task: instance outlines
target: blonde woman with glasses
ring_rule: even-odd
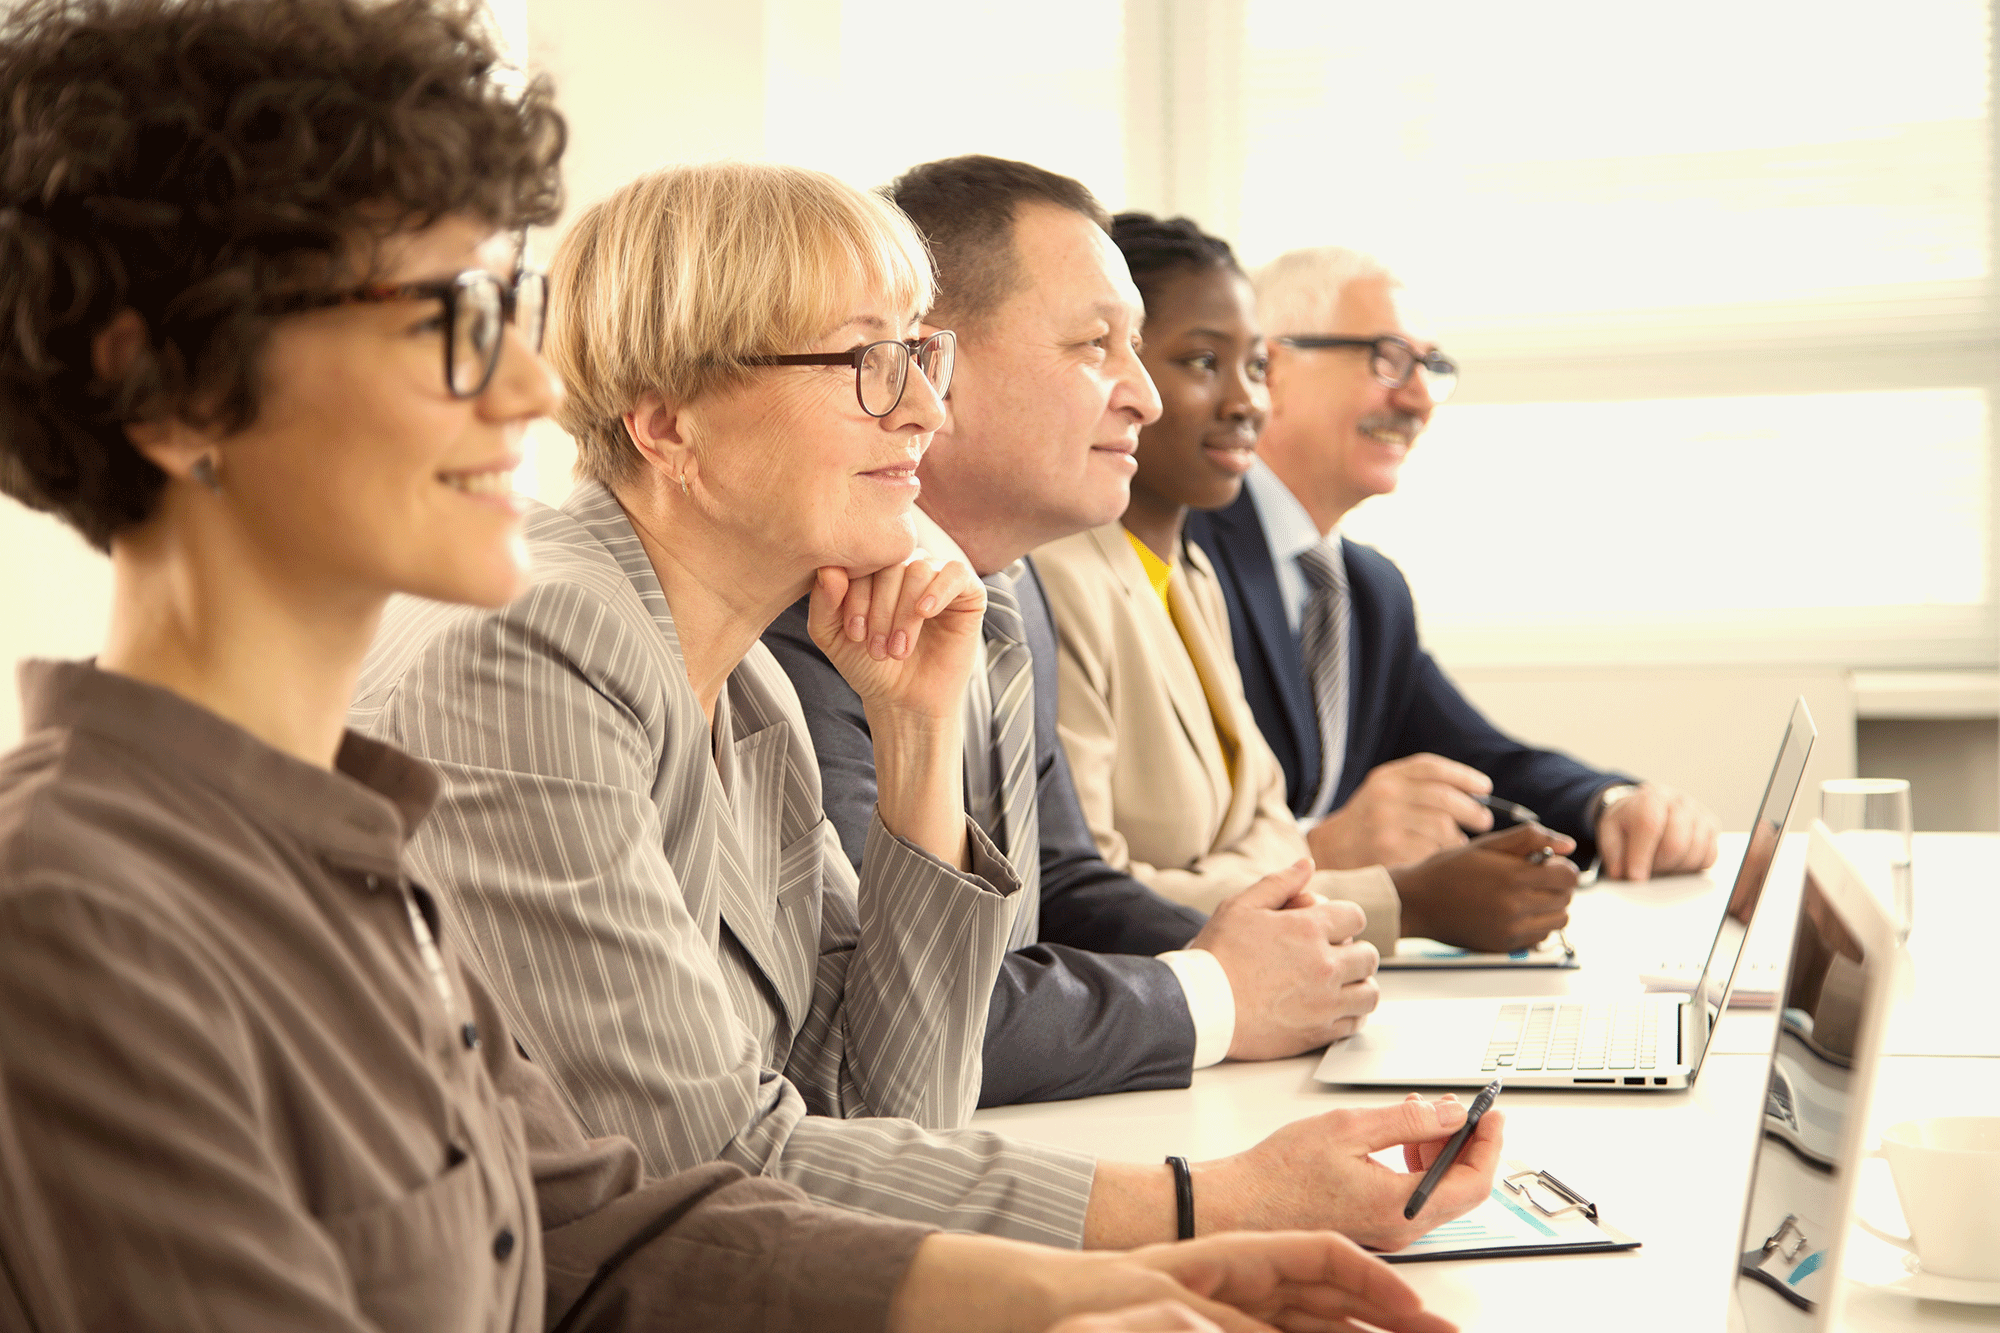
[[[559,509],[536,508],[526,523],[534,586],[499,614],[411,603],[392,608],[362,679],[355,723],[432,761],[448,779],[442,812],[412,849],[431,881],[448,892],[533,1054],[596,1131],[631,1134],[658,1171],[724,1160],[798,1181],[819,1198],[969,1229],[1040,1174],[1064,1171],[1067,1156],[927,1133],[961,1126],[977,1101],[987,1000],[1016,922],[1017,878],[961,808],[959,710],[984,607],[983,587],[965,567],[914,550],[915,469],[942,419],[956,341],[948,331],[919,337],[917,314],[931,302],[930,261],[909,223],[885,201],[819,173],[775,165],[716,162],[643,176],[581,214],[553,259],[548,356],[568,388],[558,419],[578,441],[580,485]],[[811,589],[813,632],[868,705],[884,783],[858,876],[821,813],[818,769],[794,691],[758,638],[773,618]]]

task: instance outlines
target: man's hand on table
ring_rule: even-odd
[[[1508,952],[1531,947],[1568,923],[1567,910],[1579,873],[1566,854],[1575,849],[1574,839],[1538,825],[1528,823],[1481,836],[1466,845],[1433,854],[1420,863],[1391,869],[1402,904],[1402,933],[1484,952]],[[1545,848],[1556,853],[1536,863]]]
[[[1656,875],[1699,872],[1713,865],[1717,855],[1717,822],[1713,814],[1693,798],[1675,788],[1649,782],[1638,786],[1606,808],[1597,820],[1596,832],[1603,877],[1641,881]]]
[[[1327,900],[1307,889],[1313,865],[1303,861],[1265,878],[1221,904],[1188,947],[1209,950],[1228,976],[1235,1005],[1235,1029],[1228,1056],[1242,1061],[1282,1058],[1320,1047],[1355,1032],[1380,1000],[1374,976],[1379,959],[1373,946],[1355,938],[1367,924],[1363,910],[1351,902]]]
[[[1419,753],[1380,765],[1370,771],[1345,804],[1307,832],[1307,842],[1318,867],[1330,869],[1354,869],[1372,865],[1402,865],[1417,862],[1441,850],[1465,844],[1467,828],[1480,833],[1492,829],[1492,813],[1471,796],[1491,794],[1492,782],[1475,768],[1433,754]]]

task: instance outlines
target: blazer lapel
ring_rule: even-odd
[[[1220,604],[1221,600],[1213,569],[1197,548],[1183,544],[1186,555],[1171,593],[1182,605],[1181,618],[1195,628],[1184,643],[1200,677],[1216,682],[1219,695],[1229,696],[1230,728],[1237,738],[1236,753],[1227,777],[1225,813],[1215,844],[1220,847],[1232,844],[1250,828],[1262,784],[1252,780],[1247,765],[1255,752],[1246,739],[1257,729],[1255,721],[1243,699],[1227,637],[1218,642],[1209,632],[1211,622],[1206,603]],[[1226,622],[1220,629],[1227,635]]]
[[[1218,810],[1228,807],[1232,785],[1205,692],[1186,645],[1167,610],[1156,595],[1121,523],[1114,523],[1092,531],[1091,536],[1121,582],[1123,594],[1139,608],[1136,618],[1147,638],[1152,659],[1167,690],[1175,717],[1194,752],[1200,756]],[[1169,598],[1181,598],[1185,592],[1170,585]]]
[[[785,836],[787,728],[780,722],[767,725],[733,705],[734,680],[717,704],[717,725],[726,739],[718,749],[715,793],[730,810],[728,847],[720,915],[776,993],[787,1024],[779,1036],[780,1051],[789,1050],[789,1038],[804,1022],[809,1008],[817,925],[818,856],[799,857]],[[817,838],[807,850],[817,852]]]
[[[791,967],[773,925],[784,891],[773,893],[782,859],[785,735],[753,707],[747,733],[738,722],[736,673],[718,699],[713,724],[704,719],[686,674],[676,627],[652,562],[617,498],[598,481],[579,483],[562,507],[614,556],[668,645],[679,676],[673,684],[671,738],[678,752],[666,760],[666,767],[691,766],[702,775],[686,798],[698,808],[661,810],[666,853],[679,874],[690,911],[712,944],[725,924],[776,995],[793,1032],[804,1021],[813,969]]]
[[[1218,549],[1216,565],[1234,574],[1235,587],[1263,659],[1268,680],[1279,701],[1289,731],[1296,740],[1301,756],[1310,760],[1301,766],[1316,778],[1321,761],[1317,714],[1296,641],[1283,605],[1269,547],[1250,492],[1246,487],[1233,504],[1209,516]]]

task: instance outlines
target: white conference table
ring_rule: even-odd
[[[1604,1220],[1643,1242],[1625,1253],[1420,1263],[1399,1268],[1432,1308],[1469,1330],[1538,1330],[1573,1324],[1621,1329],[1723,1330],[1750,1162],[1759,1126],[1775,1012],[1768,1008],[1727,1013],[1694,1087],[1686,1092],[1626,1094],[1508,1089],[1506,1156],[1550,1171],[1599,1204]],[[1918,835],[1914,866],[1916,898],[1907,983],[1891,1025],[1872,1118],[1876,1128],[1921,1114],[1991,1113],[2000,1105],[2000,1022],[1977,980],[1994,971],[2000,927],[2000,836]],[[1110,1158],[1157,1162],[1170,1153],[1201,1159],[1239,1152],[1291,1120],[1338,1107],[1389,1104],[1403,1093],[1327,1087],[1312,1080],[1315,1055],[1259,1064],[1226,1063],[1197,1073],[1190,1088],[982,1110],[973,1124]],[[1569,932],[1583,966],[1571,972],[1384,973],[1383,1004],[1405,997],[1542,993],[1631,993],[1639,971],[1664,961],[1704,957],[1720,913],[1724,881],[1714,873],[1638,885],[1604,884],[1578,891]],[[1913,1328],[2000,1330],[2000,1308],[1918,1300],[1880,1287],[1901,1275],[1900,1253],[1856,1230],[1843,1265],[1849,1292],[1841,1326],[1859,1333]],[[1746,949],[1746,962],[1780,957],[1801,882],[1805,839],[1786,838]],[[1883,1165],[1870,1162],[1862,1175],[1860,1206],[1880,1225],[1899,1230],[1901,1218]],[[1731,872],[1743,845],[1741,835],[1727,841],[1718,873]]]

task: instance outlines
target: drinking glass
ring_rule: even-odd
[[[1904,779],[1831,779],[1821,783],[1820,817],[1843,850],[1873,883],[1883,886],[1889,893],[1899,943],[1907,938],[1913,922],[1912,854],[1913,822],[1910,782]]]

